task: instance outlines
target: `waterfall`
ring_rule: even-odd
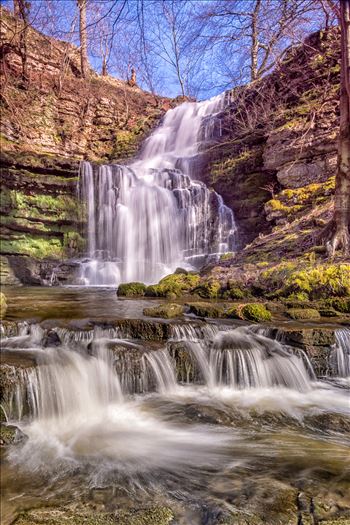
[[[245,327],[232,330],[219,331],[209,343],[205,341],[188,341],[188,347],[197,363],[203,378],[208,387],[212,388],[222,385],[227,385],[235,389],[258,388],[282,386],[300,391],[310,390],[310,380],[315,378],[310,361],[305,363],[303,356],[289,350],[286,346],[260,335],[251,332],[249,328]]]
[[[129,166],[113,165],[93,166],[87,162],[82,162],[79,183],[79,191],[82,201],[86,204],[88,221],[87,228],[88,259],[82,262],[80,282],[86,285],[117,285],[121,282],[134,281],[153,283],[179,266],[195,267],[203,263],[207,256],[219,254],[233,249],[235,226],[232,212],[223,202],[223,198],[200,181],[195,180],[198,154],[205,144],[217,136],[218,114],[224,107],[224,94],[207,101],[198,103],[187,102],[167,112],[162,123],[145,142],[139,158]]]
[[[336,343],[334,347],[331,355],[331,359],[334,371],[340,377],[350,377],[350,330],[345,328],[343,329],[339,329],[335,331]]]

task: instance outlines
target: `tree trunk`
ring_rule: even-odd
[[[22,23],[19,25],[16,21],[16,34],[18,31],[18,41],[16,36],[17,43],[21,57],[22,67],[22,77],[23,85],[27,87],[29,80],[27,58],[28,58],[27,49],[28,22],[28,19],[30,4],[24,0],[14,0],[13,4],[14,6],[14,13],[17,18],[21,19]]]
[[[106,76],[108,75],[107,62],[106,58],[107,57],[103,56],[102,65],[102,69],[101,74],[102,76]]]
[[[251,25],[251,31],[252,29],[251,36],[251,81],[257,80],[258,76],[258,51],[259,47],[258,36],[258,18],[261,0],[256,0],[255,8],[252,14]]]
[[[81,71],[82,77],[86,79],[88,72],[88,68],[87,45],[87,41],[86,18],[86,8],[87,0],[77,0],[80,13],[79,29],[80,39],[80,49]]]
[[[341,38],[341,71],[340,104],[340,126],[338,152],[338,165],[336,179],[334,214],[332,222],[328,228],[331,239],[328,245],[329,255],[334,256],[336,249],[342,249],[347,256],[350,252],[350,234],[349,230],[350,224],[350,0],[340,0]]]

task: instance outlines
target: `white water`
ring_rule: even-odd
[[[169,345],[186,344],[202,375],[201,384],[181,385],[176,382],[175,359],[166,348],[159,346],[154,349],[147,342],[116,339],[116,329],[73,332],[55,329],[62,342],[61,346],[41,349],[39,335],[42,331],[32,328],[37,348],[37,366],[21,371],[19,387],[5,409],[9,419],[20,425],[28,440],[11,450],[9,457],[12,462],[35,473],[57,477],[82,472],[91,486],[101,486],[125,477],[131,482],[142,487],[149,479],[154,486],[162,472],[167,480],[192,479],[196,470],[202,474],[211,469],[222,469],[245,465],[253,445],[236,425],[225,427],[191,421],[191,414],[226,414],[228,418],[236,417],[238,411],[248,421],[264,412],[291,416],[298,419],[328,412],[349,415],[348,397],[344,391],[326,383],[316,383],[310,374],[302,356],[294,355],[282,344],[250,331],[248,326],[223,331],[213,327],[188,324],[182,329],[176,324]],[[8,338],[3,345],[13,351],[33,351],[16,338]],[[142,392],[148,395],[130,395],[134,386],[134,392]],[[231,451],[236,445],[237,455]]]
[[[235,227],[232,211],[224,204],[220,195],[209,189],[201,182],[194,180],[196,175],[196,158],[202,146],[218,134],[218,113],[224,108],[224,94],[207,101],[198,103],[187,102],[167,112],[162,123],[145,142],[139,158],[129,166],[112,165],[95,167],[86,162],[82,163],[79,186],[81,198],[87,205],[88,220],[87,235],[89,259],[82,263],[80,281],[84,285],[117,285],[121,282],[134,281],[154,283],[180,266],[190,267],[203,263],[207,256],[219,254],[233,249]]]
[[[336,374],[341,377],[346,378],[350,378],[350,329],[343,328],[345,329],[339,329],[335,331],[336,342],[335,347],[332,354],[333,366]]]

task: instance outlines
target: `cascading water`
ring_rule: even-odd
[[[11,356],[27,354],[33,359],[7,369],[1,408],[9,423],[18,425],[20,442],[9,450],[7,458],[19,475],[33,476],[33,484],[45,497],[45,507],[49,500],[47,486],[67,487],[70,502],[75,482],[84,496],[95,487],[122,487],[122,495],[127,490],[135,500],[136,491],[175,494],[191,502],[197,490],[201,501],[203,491],[222,475],[232,495],[232,478],[236,471],[241,481],[245,468],[250,481],[253,466],[264,470],[264,481],[270,462],[282,472],[293,460],[293,469],[300,456],[300,472],[305,473],[305,456],[310,457],[310,468],[326,468],[325,442],[332,457],[332,470],[336,454],[342,469],[346,455],[340,445],[342,437],[335,434],[332,414],[345,423],[349,413],[348,396],[344,389],[328,381],[316,381],[302,353],[256,332],[252,327],[213,324],[191,321],[171,324],[160,340],[142,340],[142,325],[137,340],[129,322],[108,326],[98,323],[85,329],[49,327],[45,324],[21,326],[20,335],[4,337],[2,351]],[[316,448],[318,416],[321,425],[330,424],[331,432],[323,433]],[[189,363],[188,379],[178,379],[183,358]],[[201,523],[190,517],[182,523]],[[295,428],[304,433],[294,438]],[[308,454],[299,453],[307,447]],[[192,373],[196,366],[199,374]]]
[[[88,162],[82,162],[79,184],[79,190],[82,201],[86,203],[88,216],[87,235],[89,260],[82,262],[80,282],[86,285],[117,285],[121,282],[134,281],[153,283],[179,266],[195,266],[202,263],[207,256],[233,250],[235,226],[232,211],[224,204],[221,196],[195,179],[196,157],[204,144],[215,137],[219,120],[216,115],[224,108],[224,94],[207,101],[198,103],[187,102],[167,112],[163,122],[145,142],[139,158],[129,166],[109,165],[94,167]]]
[[[336,343],[332,352],[331,359],[334,371],[340,377],[350,377],[350,329],[339,329],[335,331]]]

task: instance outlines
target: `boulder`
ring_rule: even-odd
[[[184,308],[182,305],[174,304],[166,304],[159,305],[154,307],[146,308],[142,311],[145,316],[152,317],[167,318],[167,319],[176,317],[181,316],[184,312]]]

